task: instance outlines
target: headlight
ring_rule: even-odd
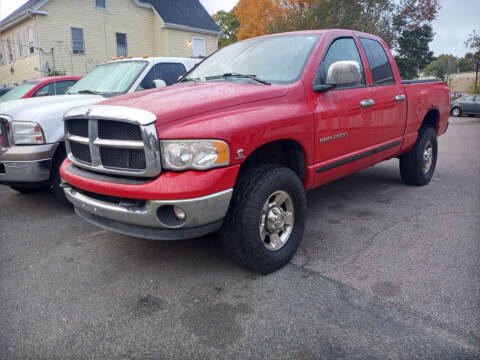
[[[204,170],[228,165],[230,157],[229,152],[229,148],[226,142],[219,140],[163,140],[161,143],[163,162],[163,167],[167,169],[179,171],[191,169],[198,170]]]
[[[15,145],[38,144],[44,144],[45,142],[41,127],[37,123],[31,122],[13,121],[12,126],[13,139]]]

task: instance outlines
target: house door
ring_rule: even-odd
[[[201,37],[193,37],[192,39],[193,57],[206,56],[205,43],[205,39]]]

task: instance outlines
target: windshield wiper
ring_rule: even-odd
[[[80,90],[76,93],[79,94],[87,94],[102,95],[103,93],[101,92],[89,90]]]
[[[186,77],[181,80],[179,81],[182,82],[197,82],[201,80],[198,78],[192,78]]]
[[[247,78],[256,81],[265,85],[271,85],[271,83],[265,80],[259,79],[256,75],[252,74],[229,73],[228,73],[224,73],[226,74],[213,76],[206,77],[207,80],[211,80],[216,79],[231,77],[236,78]]]

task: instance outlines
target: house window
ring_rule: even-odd
[[[206,56],[205,43],[205,39],[202,37],[192,37],[192,47],[193,57],[195,57]]]
[[[72,53],[75,54],[80,55],[84,55],[85,53],[85,49],[83,32],[83,28],[78,28],[72,27],[71,29],[72,43]]]
[[[27,49],[26,50],[28,56],[32,55],[37,53],[37,49],[36,45],[37,41],[36,36],[36,31],[34,26],[31,26],[27,28],[25,36]]]
[[[117,57],[122,56],[126,57],[128,52],[127,43],[127,35],[124,33],[116,33],[117,53]]]
[[[26,52],[25,37],[25,33],[22,31],[21,31],[16,34],[16,38],[18,53],[19,57],[22,58],[26,57]]]
[[[15,61],[15,57],[14,42],[12,37],[8,37],[7,40],[7,44],[8,58],[10,63]]]
[[[106,8],[106,0],[95,0],[95,6],[98,10],[99,9],[105,10]]]
[[[0,39],[0,65],[4,65],[5,63],[5,61],[3,49],[3,43]]]

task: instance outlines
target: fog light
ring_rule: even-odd
[[[186,219],[186,214],[184,210],[177,206],[174,206],[173,210],[175,215],[178,220],[183,221]]]

